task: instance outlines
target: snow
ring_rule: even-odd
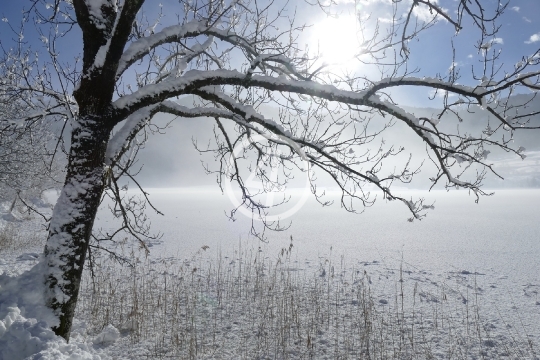
[[[152,115],[152,111],[158,106],[156,105],[143,108],[132,114],[126,119],[118,131],[113,134],[108,144],[106,152],[106,165],[110,165],[116,156],[121,151],[123,147],[128,147],[129,145],[127,141],[132,132],[142,123],[149,121]]]
[[[28,319],[21,315],[21,311],[17,306],[7,308],[8,312],[0,323],[0,359],[18,360],[29,359],[37,359],[78,360],[99,360],[104,358],[90,351],[87,344],[74,342],[68,344],[64,339],[56,336],[46,321],[38,321],[34,318]]]
[[[306,81],[299,81],[280,76],[253,75],[252,71],[245,73],[234,70],[219,69],[208,71],[190,70],[177,77],[168,78],[159,83],[148,85],[131,94],[123,96],[114,102],[113,106],[120,111],[125,110],[129,112],[138,111],[140,105],[159,97],[169,97],[191,92],[195,89],[217,96],[235,112],[241,113],[243,118],[232,116],[234,120],[248,127],[253,125],[247,123],[255,121],[276,134],[284,142],[294,148],[297,153],[301,154],[298,141],[289,135],[282,125],[257,113],[253,107],[237,103],[231,98],[215,89],[218,85],[233,84],[260,87],[275,91],[286,91],[323,98],[333,101],[373,107],[397,117],[408,124],[430,147],[437,147],[433,128],[422,125],[419,119],[390,101],[381,99],[377,92],[388,87],[405,85],[426,86],[442,89],[463,95],[477,98],[481,107],[485,109],[488,105],[486,97],[481,95],[486,93],[486,86],[495,85],[489,79],[483,78],[480,86],[467,86],[451,83],[435,78],[418,77],[386,78],[374,83],[370,89],[358,92],[341,90],[332,85]],[[126,124],[113,138],[113,144],[108,151],[108,160],[125,145],[125,140],[140,121],[135,119],[135,114],[133,119],[129,119]],[[151,47],[180,32],[200,29],[201,23],[189,23],[185,25],[166,28],[151,39],[147,38]],[[131,54],[125,61],[127,67],[131,59],[143,54],[142,43],[134,42],[127,52]],[[280,62],[286,62],[285,58],[268,55],[259,55],[251,63],[252,67],[263,61],[274,60]],[[462,186],[466,183],[448,174],[448,180],[456,185]],[[460,97],[455,104],[464,104],[469,102]],[[431,125],[437,126],[437,119],[430,119]],[[211,85],[201,89],[202,83]],[[459,163],[466,159],[457,157]],[[212,43],[210,38],[204,45]],[[318,147],[316,143],[311,146]]]
[[[467,352],[479,347],[487,353],[486,358],[504,359],[504,346],[509,337],[519,337],[518,332],[524,331],[536,345],[540,330],[538,326],[539,287],[536,257],[538,253],[533,210],[537,208],[538,190],[522,195],[513,194],[516,206],[486,206],[490,210],[498,208],[507,221],[500,226],[504,231],[494,229],[499,218],[490,213],[481,215],[483,210],[462,203],[468,200],[458,193],[460,206],[448,210],[448,200],[455,198],[456,194],[446,197],[438,193],[434,198],[442,200],[440,222],[424,222],[429,227],[421,234],[417,233],[418,226],[391,220],[400,216],[388,210],[388,203],[380,206],[384,214],[378,212],[365,219],[357,216],[348,223],[342,209],[316,212],[314,207],[307,205],[305,217],[310,229],[294,228],[296,254],[292,257],[285,274],[294,278],[309,278],[313,273],[320,284],[333,283],[348,291],[354,269],[337,265],[344,262],[342,254],[367,276],[374,297],[376,309],[388,314],[395,301],[394,294],[396,287],[404,283],[406,298],[415,292],[417,301],[414,311],[422,317],[422,324],[416,325],[428,342],[434,359],[443,359],[448,354],[444,339],[455,336]],[[128,318],[121,324],[108,324],[96,333],[89,333],[89,319],[84,317],[75,318],[70,344],[54,335],[49,328],[51,314],[39,303],[43,301],[38,250],[29,248],[14,254],[0,252],[0,340],[0,359],[129,359],[149,352],[155,343],[134,343],[129,334],[140,325]],[[176,252],[171,247],[178,246],[183,257],[196,258],[189,253],[212,239],[218,242],[209,244],[216,252],[220,241],[225,255],[232,251],[228,230],[218,230],[215,237],[211,230],[220,226],[209,210],[203,218],[198,214],[202,201],[200,196],[195,197],[196,201],[178,201],[169,190],[162,194],[175,212],[165,211],[171,215],[178,214],[181,219],[168,217],[173,225],[165,226],[162,220],[156,224],[166,233],[165,243],[153,247],[150,260],[157,271],[166,258],[174,262],[183,262],[182,256],[173,261],[170,255]],[[248,322],[261,304],[254,302],[225,305],[222,315],[227,319],[223,331],[217,333],[218,348],[211,354],[214,359],[232,359],[259,339],[250,333],[257,330],[258,320]],[[460,316],[467,305],[472,314],[477,308],[488,335],[480,345],[465,345],[467,329]],[[311,335],[317,350],[315,358],[333,358],[334,345],[331,328]],[[198,291],[200,315],[205,319],[219,310],[214,292]],[[425,332],[434,314],[434,309],[442,310],[444,306],[451,306],[447,310],[453,322],[449,330],[440,324],[436,332]],[[272,259],[288,236],[276,235],[269,244],[258,243]],[[223,263],[227,275],[237,270],[234,265],[239,253],[235,249],[234,255]],[[291,344],[288,348],[290,358],[299,357],[305,344]],[[350,309],[353,315],[357,310],[354,301],[347,302],[339,301],[332,307]],[[499,234],[502,240],[483,228],[484,217],[490,220],[484,224]],[[211,330],[199,324],[197,332],[201,336]],[[490,258],[494,253],[504,256],[505,261],[498,261]],[[512,244],[503,238],[507,231],[515,239]],[[204,271],[206,256],[200,262],[198,273]],[[522,242],[528,230],[531,243]],[[197,229],[198,237],[192,237],[191,228]],[[335,255],[328,254],[328,248],[333,245]],[[332,265],[321,267],[326,260],[333,261]],[[96,223],[100,227],[107,219],[103,218]],[[476,233],[485,235],[486,241],[477,237]],[[478,215],[470,216],[468,210],[473,210]],[[441,242],[440,237],[448,237],[448,242]],[[347,324],[347,318],[343,318],[340,326]],[[400,248],[402,253],[390,255]],[[231,243],[238,244],[236,235]],[[223,219],[221,207],[217,212]],[[186,208],[186,219],[181,206]],[[342,332],[339,339],[348,336]],[[150,323],[154,319],[141,319]],[[442,229],[439,224],[449,224]]]
[[[110,2],[106,0],[88,0],[84,3],[86,3],[90,17],[92,18],[94,23],[97,28],[102,30],[106,29],[105,20],[102,11],[102,6],[107,6]],[[112,1],[115,3],[117,1]]]
[[[49,290],[54,292],[54,298],[61,303],[67,301],[69,298],[65,290],[70,281],[64,277],[61,268],[66,265],[66,258],[73,255],[74,250],[71,243],[73,238],[73,232],[81,228],[75,228],[69,229],[72,233],[68,233],[64,230],[66,225],[73,222],[76,218],[80,219],[84,212],[86,203],[80,199],[93,184],[99,184],[101,175],[99,170],[88,174],[71,177],[64,185],[53,211],[52,219],[49,225],[49,229],[51,234],[47,243],[48,255],[43,261],[49,267],[46,272],[55,279],[55,286]]]
[[[85,355],[85,351],[76,345],[67,345],[65,340],[56,336],[50,329],[50,324],[56,324],[56,318],[44,304],[44,283],[41,269],[42,263],[38,263],[31,269],[17,276],[21,264],[36,263],[35,253],[26,253],[16,258],[16,267],[5,261],[0,262],[3,266],[9,264],[11,271],[4,271],[0,276],[0,359],[8,359],[12,360],[23,359],[33,355],[32,359],[100,359]],[[14,272],[14,276],[7,275]]]
[[[315,82],[309,81],[288,80],[276,77],[259,75],[253,75],[249,81],[244,73],[234,70],[219,69],[206,71],[194,70],[187,71],[182,77],[168,79],[158,84],[148,85],[132,94],[126,95],[114,102],[113,105],[118,109],[124,109],[135,105],[145,98],[154,97],[159,94],[167,93],[172,94],[181,94],[187,88],[197,83],[208,82],[213,85],[232,84],[236,83],[240,84],[244,81],[248,81],[253,86],[264,87],[273,90],[281,90],[294,92],[326,98],[331,100],[360,105],[365,105],[365,92],[356,92],[341,90],[332,85],[320,84]]]
[[[184,24],[169,26],[156,33],[139,39],[131,43],[120,59],[117,74],[119,76],[135,61],[146,55],[149,51],[157,46],[173,39],[179,39],[185,37],[195,36],[202,33],[208,27],[201,21],[191,21]],[[210,46],[211,42],[209,43],[205,46]]]
[[[163,105],[188,116],[219,116],[233,119],[238,122],[255,130],[263,136],[270,140],[277,141],[287,144],[292,147],[295,151],[303,160],[307,160],[307,156],[298,144],[297,140],[280,124],[271,119],[266,118],[260,114],[251,106],[238,103],[230,97],[212,87],[203,87],[200,91],[219,97],[223,102],[227,103],[238,112],[244,113],[244,118],[232,115],[234,114],[224,109],[214,108],[210,109],[206,108],[188,108],[170,101],[163,102]],[[121,129],[116,132],[109,143],[107,150],[107,165],[110,165],[112,159],[121,151],[122,147],[129,146],[126,141],[133,130],[142,122],[146,121],[150,118],[152,111],[158,106],[151,106],[140,110],[128,117]],[[249,121],[256,121],[266,127],[272,128],[274,132],[269,136],[250,125],[245,119]]]
[[[498,82],[489,80],[490,79],[483,79],[483,80],[480,85],[482,87],[490,87],[495,86],[499,83]]]
[[[88,75],[95,69],[101,69],[105,63],[113,36],[115,35],[116,30],[120,17],[118,13],[118,8],[116,8],[116,2],[115,4],[115,9],[117,14],[115,18],[113,26],[111,32],[108,36],[106,43],[102,45],[96,54],[93,65],[88,71]],[[88,4],[89,12],[90,16],[98,20],[94,22],[98,28],[105,29],[104,21],[102,17],[101,10],[101,6],[105,5],[104,0],[93,0]]]
[[[103,329],[101,333],[96,336],[93,341],[94,344],[102,345],[107,346],[112,344],[118,340],[120,337],[120,331],[110,324]]]
[[[214,37],[213,36],[209,36],[204,42],[203,44],[197,44],[193,45],[190,49],[193,54],[196,54],[201,53],[205,51],[212,45],[214,41]]]
[[[86,341],[77,325],[78,321],[76,320],[70,343],[66,343],[64,339],[55,335],[50,326],[57,324],[57,317],[45,305],[45,295],[42,249],[42,245],[38,245],[31,248],[17,251],[0,248],[0,359],[5,360],[39,359],[46,360],[98,360],[111,358],[98,349],[94,349],[91,342]],[[27,236],[38,235],[45,238],[46,234],[40,222],[36,219],[14,222],[0,220],[0,232],[9,224],[17,227],[17,233]],[[40,211],[50,214],[50,208],[44,203]],[[107,335],[106,339],[112,339],[111,335]]]
[[[95,57],[93,67],[89,70],[91,71],[94,69],[98,68],[102,68],[105,62],[107,56],[111,41],[111,38],[109,38],[106,43],[102,46],[100,48],[97,53]]]
[[[289,138],[290,137],[279,136],[279,138],[291,146],[295,151],[304,161],[308,161],[307,155],[305,153],[297,143]]]
[[[45,294],[43,270],[43,263],[39,262],[32,269],[18,276],[10,276],[5,273],[0,275],[0,318],[6,317],[8,313],[12,312],[12,308],[18,307],[22,316],[41,319],[52,325],[57,324],[57,318],[45,305],[44,294]],[[35,257],[23,254],[18,260],[36,260]]]

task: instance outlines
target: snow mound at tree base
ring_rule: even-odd
[[[21,310],[17,307],[10,307],[9,311],[2,321],[0,319],[0,359],[20,360],[25,359],[30,359],[34,360],[43,359],[74,360],[99,360],[103,359],[99,355],[93,354],[85,343],[68,344],[63,338],[56,336],[45,321],[38,321],[35,319],[27,319],[21,315]]]
[[[11,308],[19,308],[21,316],[29,319],[34,318],[54,326],[58,324],[58,319],[50,309],[45,306],[44,267],[43,261],[39,261],[35,266],[17,276],[11,276],[5,273],[0,275],[0,319],[5,318],[8,314],[12,312]]]
[[[42,268],[43,264],[40,262],[34,267],[18,276],[9,276],[5,274],[0,275],[0,360],[38,359],[73,360],[99,360],[103,359],[91,346],[84,342],[84,339],[72,338],[69,344],[62,338],[54,334],[49,324],[57,324],[57,317],[45,306],[44,297],[45,293]],[[109,336],[104,336],[108,341],[115,341]]]

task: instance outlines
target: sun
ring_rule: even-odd
[[[330,65],[345,65],[351,62],[359,51],[361,40],[359,34],[359,28],[356,17],[351,15],[346,16],[332,17],[328,17],[315,24],[313,29],[312,44],[319,51],[322,61]]]

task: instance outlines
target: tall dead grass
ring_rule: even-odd
[[[536,359],[535,344],[520,333],[508,331],[505,336],[493,336],[489,322],[483,320],[475,289],[440,286],[438,293],[430,293],[417,283],[407,283],[402,270],[397,270],[394,289],[386,289],[388,294],[382,297],[374,290],[372,280],[364,265],[348,266],[343,258],[335,264],[331,258],[321,260],[316,264],[301,264],[292,258],[292,244],[273,258],[258,249],[239,249],[228,255],[220,253],[214,258],[206,253],[206,245],[189,260],[156,260],[131,252],[129,256],[133,267],[120,266],[106,256],[95,257],[93,273],[86,271],[76,317],[88,322],[90,334],[98,334],[108,323],[117,327],[135,351],[126,358],[229,359]]]
[[[9,223],[4,226],[0,226],[0,252],[11,251],[20,252],[29,249],[34,249],[38,248],[42,246],[44,241],[43,234],[24,232],[19,229],[16,225],[10,224]]]

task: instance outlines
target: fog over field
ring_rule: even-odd
[[[156,125],[165,128],[160,132],[149,136],[156,141],[149,141],[139,153],[137,165],[143,166],[140,175],[141,184],[150,187],[176,188],[180,187],[215,186],[215,176],[205,174],[203,164],[208,164],[211,168],[216,165],[212,155],[200,154],[193,145],[194,140],[201,150],[213,141],[212,131],[214,124],[212,119],[176,119],[172,117],[158,116],[155,121]],[[527,157],[523,160],[511,154],[500,152],[490,154],[487,160],[504,179],[490,174],[484,183],[488,188],[540,188],[540,143],[537,132],[516,130],[513,142],[524,147]],[[425,160],[422,173],[410,184],[402,185],[412,189],[427,189],[431,184],[429,178],[434,170],[426,156],[425,146],[416,140],[415,134],[397,119],[395,125],[385,131],[382,136],[386,143],[404,146],[405,150],[402,157],[395,159],[388,159],[388,166],[397,165],[411,154],[414,164],[419,165]],[[462,132],[478,132],[484,130],[489,123],[494,124],[493,118],[481,113],[479,107],[463,105],[458,114],[464,120],[460,123],[449,116],[443,117],[441,124],[445,123],[446,129],[457,129]],[[518,95],[513,97],[513,103],[518,104],[530,102],[525,110],[532,112],[540,112],[540,100],[531,95]],[[438,113],[437,109],[417,107],[418,108],[405,108],[420,117],[430,118]],[[271,119],[278,119],[277,109],[266,106],[264,110],[264,116]],[[372,121],[373,129],[377,129],[388,120],[378,116]],[[540,117],[536,116],[530,119],[530,126],[540,126]],[[322,178],[321,185],[335,187],[331,180]],[[183,99],[181,103],[190,104],[193,100]],[[301,184],[293,183],[297,186],[303,186],[303,180]],[[302,174],[297,175],[303,179]]]

